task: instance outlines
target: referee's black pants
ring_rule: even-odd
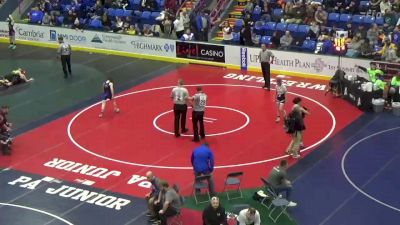
[[[61,55],[61,61],[64,74],[65,79],[68,75],[67,70],[67,65],[68,67],[68,71],[71,76],[71,59],[70,55]]]
[[[181,132],[183,133],[187,131],[186,124],[187,105],[185,104],[174,104],[174,118],[175,116],[174,123],[174,132],[175,136],[179,136],[180,135],[179,130],[179,123],[181,126]]]
[[[265,87],[269,89],[270,87],[270,63],[268,62],[261,62],[261,67],[263,75],[265,82],[264,88]]]
[[[201,138],[205,138],[204,121],[204,111],[193,111],[192,113],[193,131],[194,136],[193,141],[199,141],[199,133]],[[200,127],[200,132],[199,130]]]

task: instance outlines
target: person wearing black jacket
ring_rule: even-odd
[[[224,208],[220,206],[219,198],[217,197],[213,197],[212,196],[210,205],[209,205],[204,209],[202,217],[203,219],[203,225],[228,225],[226,213]]]

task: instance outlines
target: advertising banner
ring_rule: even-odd
[[[201,60],[216,62],[220,62],[225,63],[225,51],[224,46],[218,45],[212,45],[199,43],[187,42],[178,42],[177,40],[176,45],[176,57],[181,58],[185,58]]]
[[[245,47],[241,47],[240,50],[240,64],[241,70],[247,70],[247,48]]]
[[[315,74],[325,76],[333,76],[339,65],[339,56],[330,56],[318,54],[309,54],[298,52],[293,52],[273,50],[272,51],[275,57],[270,69],[308,74]],[[365,73],[354,66],[359,65],[365,67],[369,67],[369,60],[340,57],[340,65],[344,71],[350,74],[366,77]],[[241,65],[244,63],[242,47],[238,46],[226,46],[227,62],[228,64]],[[261,49],[257,48],[247,48],[247,64],[248,68],[260,68],[260,64],[259,53]]]

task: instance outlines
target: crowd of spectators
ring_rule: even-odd
[[[359,0],[285,0],[250,0],[244,7],[242,20],[227,27],[224,22],[222,31],[224,42],[235,42],[236,35],[236,43],[249,46],[265,43],[271,48],[289,50],[305,50],[304,44],[311,42],[315,45],[311,48],[311,52],[326,54],[339,54],[335,49],[335,43],[336,31],[347,31],[346,46],[346,51],[339,53],[352,57],[363,57],[396,62],[400,61],[398,57],[398,47],[400,43],[399,32],[400,26],[400,0],[373,0],[363,2]],[[297,27],[305,28],[306,32],[299,35]],[[227,35],[229,29],[233,29],[233,34]],[[277,29],[279,24],[285,29]],[[370,20],[364,23],[363,19]],[[341,19],[342,16],[348,19]],[[269,28],[271,24],[275,26]]]
[[[183,40],[196,40],[207,41],[210,27],[209,16],[209,11],[193,11],[187,8],[181,7],[183,0],[38,0],[36,4],[32,9],[29,15],[29,22],[36,24],[40,24],[48,26],[58,26],[67,27],[83,31],[85,29],[97,29],[105,31],[132,35],[155,36],[159,36],[167,38],[177,38]],[[150,19],[144,19],[141,17],[142,13],[151,14]],[[123,10],[123,15],[114,15],[115,10]]]

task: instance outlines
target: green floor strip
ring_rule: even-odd
[[[293,218],[289,218],[288,216],[282,215],[275,224],[268,216],[270,211],[263,205],[259,202],[252,199],[253,193],[260,189],[247,189],[243,191],[243,199],[238,199],[228,200],[225,193],[219,193],[218,197],[220,197],[220,201],[223,206],[227,212],[233,212],[236,205],[247,204],[255,208],[260,212],[262,224],[265,225],[273,224],[282,225],[297,225]],[[201,203],[196,205],[194,198],[192,196],[187,198],[185,204],[185,208],[188,208],[201,211],[209,204],[207,203]],[[291,210],[296,210],[296,208],[289,208],[288,211],[289,216]]]

